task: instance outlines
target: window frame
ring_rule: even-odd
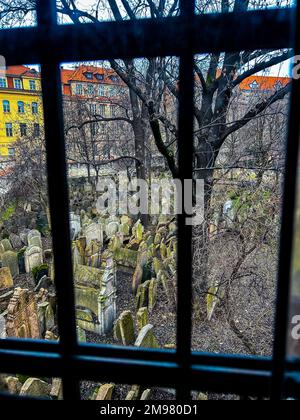
[[[11,108],[10,101],[8,100],[4,100],[2,101],[3,109],[3,113],[5,114],[9,114],[11,112]]]
[[[13,124],[11,123],[5,123],[6,136],[7,138],[11,138],[14,137],[13,132]]]
[[[293,140],[299,138],[298,106],[300,98],[300,80],[293,81],[287,150],[278,278],[278,294],[276,311],[274,352],[272,358],[209,354],[191,351],[192,285],[192,268],[186,261],[192,261],[192,228],[185,225],[185,214],[178,216],[178,283],[177,350],[153,350],[101,345],[81,344],[77,342],[76,331],[71,245],[69,226],[69,210],[60,68],[61,62],[149,56],[178,56],[180,60],[179,172],[180,180],[192,179],[193,129],[193,92],[194,86],[193,65],[194,55],[207,52],[264,49],[295,48],[295,55],[300,54],[300,9],[276,9],[261,11],[195,16],[194,0],[181,0],[181,16],[161,19],[146,19],[122,22],[104,22],[97,24],[57,25],[55,0],[37,0],[38,27],[33,28],[7,29],[0,31],[0,43],[3,47],[3,53],[9,65],[28,62],[41,64],[43,105],[46,111],[44,116],[49,192],[53,238],[54,259],[56,270],[65,281],[56,283],[58,306],[59,343],[40,341],[7,339],[0,342],[0,372],[15,372],[26,374],[62,378],[64,399],[72,401],[80,399],[79,379],[169,387],[176,387],[178,400],[188,400],[192,390],[264,397],[270,395],[273,400],[279,400],[283,394],[292,397],[300,397],[300,361],[286,358],[287,315],[289,295],[289,282],[285,279],[290,278],[298,152],[298,142]],[[290,29],[297,22],[297,32],[292,36]],[[27,48],[22,48],[25,39]],[[59,210],[55,204],[60,201]]]

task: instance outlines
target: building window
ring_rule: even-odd
[[[110,96],[112,97],[117,96],[117,88],[115,86],[111,86],[113,87],[110,87]]]
[[[32,114],[38,114],[38,104],[37,102],[33,102],[32,105]]]
[[[18,113],[23,113],[21,114],[25,113],[25,106],[23,101],[18,101]]]
[[[20,126],[20,133],[21,137],[27,136],[27,124],[23,123],[21,123]]]
[[[34,80],[30,80],[29,82],[30,90],[36,90],[36,81]]]
[[[95,104],[90,104],[89,109],[90,107],[90,112],[93,116],[94,115],[97,113],[97,105]]]
[[[110,76],[111,81],[116,82],[120,81],[119,80],[119,77],[114,75]]]
[[[10,102],[8,100],[4,100],[3,103],[3,112],[6,113],[10,113]]]
[[[15,154],[15,148],[8,148],[8,155],[10,156],[14,156]]]
[[[83,93],[83,89],[82,84],[76,84],[76,90],[75,90],[77,95],[82,95]]]
[[[13,137],[13,128],[12,123],[7,123],[5,124],[6,130],[6,136],[9,137]]]
[[[110,116],[112,117],[116,117],[117,115],[117,106],[115,105],[111,105],[110,108]]]
[[[7,87],[7,83],[6,78],[0,77],[0,88],[5,88]]]
[[[35,122],[34,127],[33,133],[34,137],[39,137],[40,135],[40,124],[36,123]]]
[[[94,79],[93,78],[93,73],[89,72],[85,72],[87,73],[84,73],[85,77],[90,80]]]
[[[100,104],[99,108],[99,112],[100,116],[104,117],[105,115],[105,106],[104,104]]]
[[[100,85],[98,88],[98,92],[99,96],[104,97],[105,95],[105,89],[104,85]]]
[[[99,73],[96,73],[95,76],[97,80],[102,81],[104,80],[104,75]]]
[[[94,95],[95,92],[94,87],[93,85],[89,84],[87,88],[87,91],[88,95]]]
[[[18,90],[22,89],[22,83],[21,79],[14,79],[14,88],[16,89],[20,89]]]

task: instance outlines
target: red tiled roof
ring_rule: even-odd
[[[36,77],[40,77],[40,73],[35,70],[25,66],[21,65],[16,65],[18,66],[9,66],[5,69],[7,70],[1,69],[0,70],[0,74],[10,76],[19,76],[17,77],[23,76]]]

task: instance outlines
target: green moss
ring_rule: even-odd
[[[1,222],[4,222],[8,220],[14,215],[16,208],[16,204],[10,204],[6,209],[6,210],[1,213],[0,218]]]
[[[45,275],[48,275],[49,268],[48,264],[42,264],[38,266],[33,268],[32,270],[32,274],[33,274],[35,280],[38,281]]]

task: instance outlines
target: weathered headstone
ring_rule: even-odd
[[[29,240],[28,238],[28,244],[29,248],[31,246],[36,246],[42,249],[42,243],[41,236],[39,235],[35,235],[37,236],[31,236]]]
[[[43,262],[43,255],[42,250],[40,247],[36,246],[31,246],[26,249],[24,256],[25,260],[25,268],[27,273],[31,273],[32,269],[42,264]]]
[[[6,328],[8,337],[31,338],[36,339],[40,339],[40,331],[39,327],[37,305],[34,293],[26,289],[16,288],[13,296],[10,300],[7,311],[8,311],[7,318]]]
[[[17,395],[20,393],[22,386],[22,384],[17,377],[9,376],[5,379],[5,380],[8,390],[11,394]]]
[[[30,230],[27,235],[27,240],[29,244],[30,239],[33,237],[37,236],[41,237],[41,233],[38,230],[34,229],[32,230]]]
[[[92,240],[94,240],[98,241],[101,245],[102,247],[103,241],[103,226],[97,223],[91,223],[86,227],[84,232],[85,232],[87,246],[89,246]]]
[[[96,397],[96,400],[111,400],[112,398],[112,394],[115,386],[112,384],[106,384],[101,386]]]
[[[149,284],[148,301],[148,307],[149,311],[152,311],[154,308],[156,303],[157,293],[158,282],[156,279],[152,279]]]
[[[13,249],[11,244],[9,240],[10,239],[3,239],[1,242],[4,252],[8,251],[12,251],[12,249]]]
[[[159,348],[159,345],[153,331],[153,325],[149,324],[148,324],[146,326],[142,328],[135,343],[135,346],[139,347],[150,348]]]
[[[2,267],[4,268],[0,268],[0,289],[9,288],[14,286],[13,279],[9,267]]]
[[[11,275],[14,277],[18,275],[19,273],[18,255],[16,252],[12,251],[6,251],[2,256],[2,266],[5,267],[9,267],[10,269]]]
[[[141,400],[149,400],[151,396],[151,389],[146,389],[142,394],[140,401]]]
[[[22,396],[43,397],[50,397],[51,387],[48,383],[41,380],[37,378],[30,378],[26,380],[21,389],[20,394]]]
[[[109,222],[106,227],[106,234],[109,239],[111,239],[119,230],[119,223],[117,222]]]
[[[56,400],[63,400],[63,393],[62,380],[58,378],[55,378],[52,380],[52,384],[50,393],[50,397]]]
[[[146,281],[145,283],[141,284],[138,288],[138,289],[135,301],[136,303],[136,307],[137,311],[139,308],[145,307],[148,307],[149,286],[150,282],[150,281]]]
[[[15,234],[11,233],[13,234],[10,234],[9,239],[11,243],[13,248],[15,249],[19,249],[23,247],[22,242],[19,236]]]
[[[141,331],[143,327],[147,325],[149,321],[149,316],[147,307],[143,307],[139,309],[137,313],[137,325],[138,331]]]
[[[121,341],[122,341],[123,345],[131,345],[133,344],[135,340],[134,327],[134,323],[131,311],[124,311],[120,316],[118,320],[116,321],[114,329],[115,338],[116,338]]]

